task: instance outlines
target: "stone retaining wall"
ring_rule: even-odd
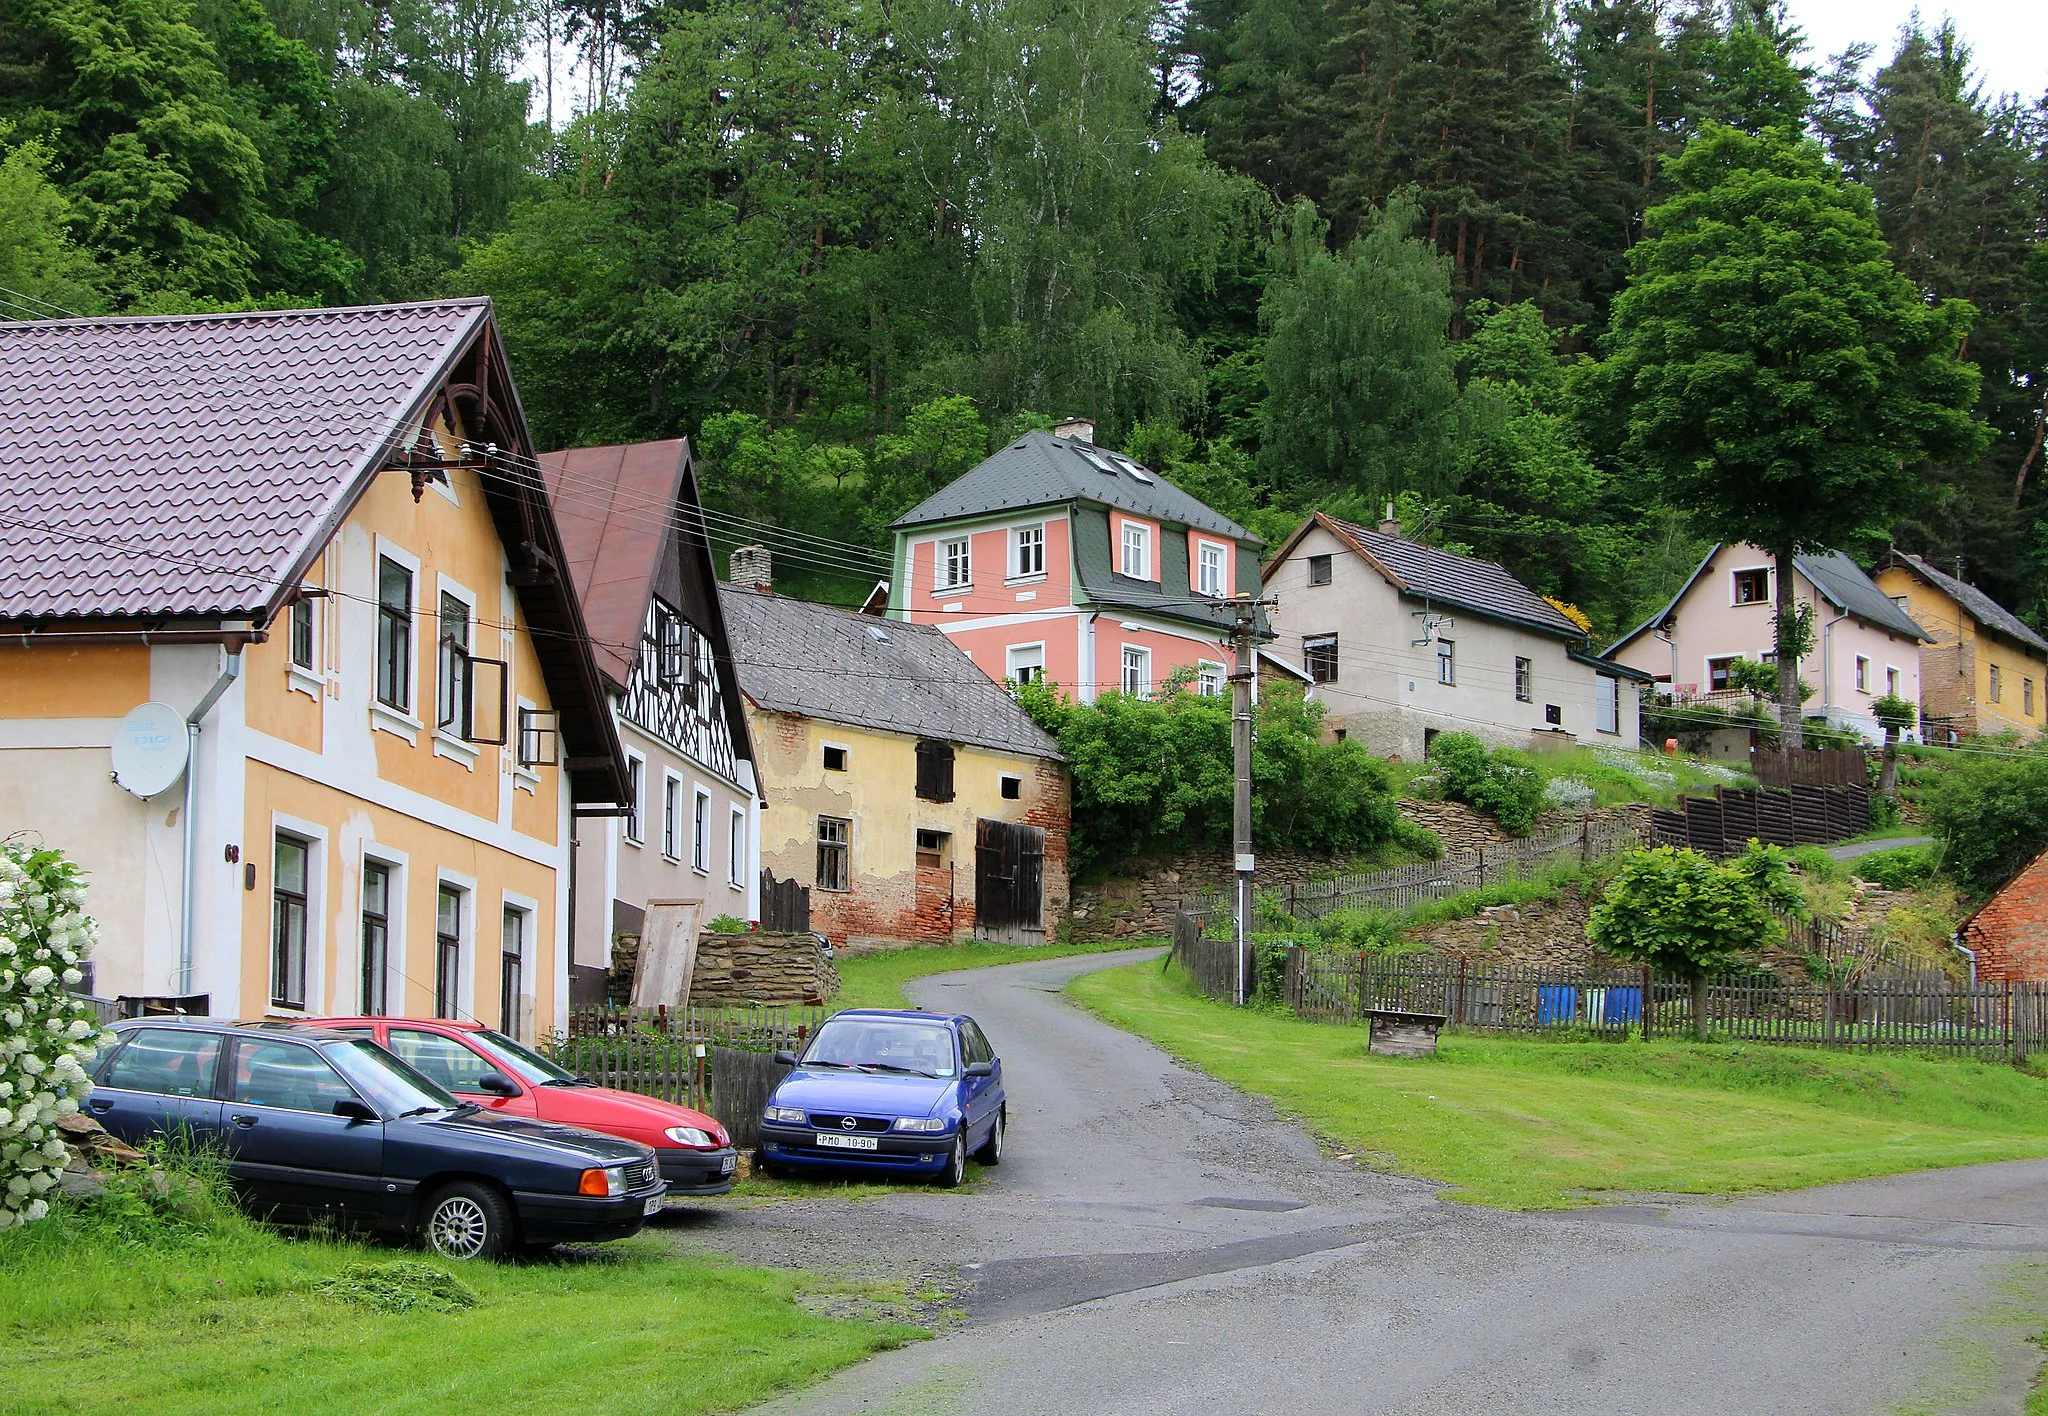
[[[837,994],[841,983],[834,963],[824,956],[812,934],[756,932],[736,934],[701,932],[699,936],[689,998],[691,1004],[756,1003],[776,1005],[823,1004]],[[614,953],[614,970],[623,969],[630,980],[638,938],[622,935]]]

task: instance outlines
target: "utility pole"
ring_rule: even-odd
[[[1235,784],[1233,816],[1233,843],[1235,880],[1234,937],[1237,959],[1235,1001],[1241,1007],[1248,1001],[1248,982],[1252,973],[1249,938],[1252,912],[1254,861],[1252,834],[1253,693],[1256,667],[1253,639],[1257,603],[1246,593],[1236,598],[1233,631],[1234,667],[1230,677],[1232,692],[1232,734]]]

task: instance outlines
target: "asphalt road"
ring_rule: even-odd
[[[913,1189],[865,1203],[818,1200],[721,1210],[689,1224],[678,1239],[745,1259],[855,1275],[928,1276],[958,1290],[967,1321],[942,1337],[882,1355],[766,1410],[788,1413],[1105,1413],[1655,1413],[1712,1416],[1889,1412],[1915,1400],[1914,1411],[2018,1412],[2041,1354],[2024,1341],[2038,1313],[2010,1302],[2013,1285],[2048,1258],[2048,1162],[2017,1163],[1864,1182],[1744,1203],[1684,1202],[1521,1216],[1439,1202],[1432,1184],[1371,1173],[1330,1156],[1262,1103],[1176,1065],[1151,1045],[1097,1022],[1058,996],[1068,979],[1126,956],[1055,960],[937,977],[912,988],[925,1006],[973,1012],[1004,1055],[1012,1121],[1007,1158],[972,1195]]]

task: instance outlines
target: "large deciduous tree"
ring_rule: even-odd
[[[1649,236],[1631,252],[1631,279],[1613,306],[1614,326],[1595,387],[1625,414],[1628,447],[1661,478],[1666,496],[1693,514],[1707,534],[1766,547],[1776,563],[1777,630],[1782,644],[1795,627],[1793,558],[1835,545],[1860,528],[1881,529],[1908,505],[1922,461],[1972,456],[1983,434],[1971,417],[1977,371],[1957,356],[1973,312],[1959,301],[1930,302],[1894,269],[1868,193],[1831,170],[1817,145],[1777,128],[1756,135],[1710,124],[1673,165],[1676,196],[1649,213]],[[1797,657],[1778,654],[1780,741],[1789,749],[1801,743]]]

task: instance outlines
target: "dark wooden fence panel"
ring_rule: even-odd
[[[1752,753],[1751,770],[1761,787],[1784,788],[1803,786],[1868,787],[1868,769],[1866,753],[1859,749],[1820,749],[1800,748],[1788,753],[1762,748]]]
[[[718,1047],[711,1048],[709,1110],[730,1132],[734,1145],[745,1150],[758,1145],[760,1114],[774,1088],[789,1071],[787,1065],[776,1061],[773,1054]]]
[[[1712,797],[1687,796],[1676,809],[1656,809],[1652,814],[1654,843],[1687,846],[1717,855],[1736,854],[1752,839],[1786,847],[1829,843],[1867,832],[1871,823],[1868,789],[1860,785],[1741,789],[1716,788]]]
[[[770,869],[763,868],[760,875],[761,927],[764,931],[778,933],[801,933],[811,930],[809,890],[793,879],[779,880]]]
[[[1631,968],[1556,970],[1482,965],[1433,955],[1397,959],[1271,944],[1262,948],[1253,978],[1261,993],[1310,1021],[1357,1025],[1374,1009],[1442,1014],[1454,1028],[1518,1033],[1619,1038],[1693,1033],[1695,999],[1691,981]],[[1797,980],[1763,972],[1711,980],[1705,991],[1705,1030],[1715,1038],[1827,1048],[1915,1051],[2022,1058],[2048,1043],[2048,983],[1967,984],[1936,970],[1891,968],[1862,961],[1817,980]],[[1173,956],[1201,991],[1222,1002],[1234,997],[1235,961],[1231,944],[1177,929]],[[1818,943],[1836,949],[1842,942],[1819,930]]]

